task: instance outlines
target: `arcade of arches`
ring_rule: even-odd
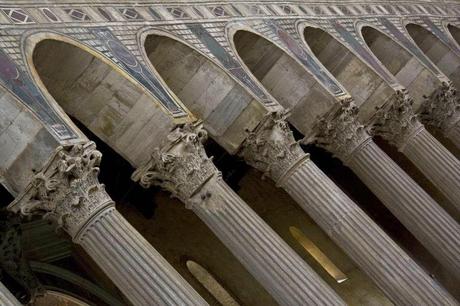
[[[403,19],[395,3],[380,5],[367,1],[341,6],[330,1],[310,10],[311,0],[303,4],[189,3],[183,5],[160,3],[137,4],[129,0],[121,7],[109,0],[98,1],[67,0],[50,8],[23,1],[13,4],[1,0],[8,8],[0,8],[0,198],[0,306],[32,305],[134,305],[460,305],[460,96],[460,18],[441,13],[450,1],[426,1],[437,14],[414,11]],[[345,17],[358,19],[353,24],[339,18],[347,6]],[[317,18],[327,8],[330,15]]]

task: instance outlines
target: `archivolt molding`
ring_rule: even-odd
[[[447,81],[448,79],[440,70],[420,49],[408,33],[405,27],[406,19],[397,17],[381,17],[371,23],[371,26],[382,34],[386,36],[394,42],[400,47],[408,52],[416,58],[417,58],[420,63],[440,80],[440,82]],[[362,38],[362,33],[360,29],[361,36]]]
[[[75,130],[77,134],[81,134],[57,103],[47,90],[36,70],[32,58],[34,49],[39,42],[49,39],[59,41],[70,44],[87,52],[108,65],[129,81],[139,88],[148,95],[152,96],[152,100],[159,105],[161,109],[170,115],[178,123],[186,122],[191,119],[189,113],[181,103],[178,98],[174,96],[161,79],[149,69],[140,54],[131,52],[108,28],[86,28],[76,33],[64,33],[56,31],[31,31],[24,33],[22,40],[22,52],[28,72],[43,95],[48,104],[59,112],[62,118]]]
[[[357,34],[354,29],[360,27],[361,23],[358,21],[345,23],[343,26],[351,37],[345,37],[335,29],[332,24],[333,22],[337,23],[341,26],[340,20],[320,21],[314,23],[304,20],[298,20],[296,26],[298,34],[301,38],[302,42],[306,45],[311,54],[316,57],[311,50],[303,34],[306,29],[310,27],[319,29],[324,31],[353,54],[378,75],[392,88],[397,88],[402,87],[394,76],[388,71],[384,65],[377,60],[360,35]]]
[[[444,20],[442,19],[439,20],[440,25],[439,26],[448,38],[452,43],[448,45],[454,53],[455,52],[459,57],[460,55],[460,43],[455,40],[452,34],[448,28],[449,25],[460,29],[460,23],[456,21],[458,20],[456,19],[452,19],[452,20],[449,18]]]
[[[336,98],[349,95],[343,87],[325,68],[319,60],[305,48],[298,36],[295,27],[295,21],[285,20],[269,21],[271,20],[255,20],[251,21],[245,22],[246,28],[240,28],[253,33],[269,41],[282,50],[300,65],[328,92]]]

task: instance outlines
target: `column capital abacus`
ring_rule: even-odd
[[[422,124],[418,119],[413,109],[413,98],[411,97],[406,89],[396,90],[394,95],[390,98],[390,102],[378,108],[371,125],[371,129],[372,133],[381,136],[402,151],[412,138],[418,134],[424,128]]]
[[[64,147],[58,147],[55,153],[42,170],[34,176],[27,188],[9,205],[8,209],[24,216],[40,215],[57,223],[58,227],[62,228],[75,240],[78,235],[97,214],[106,208],[111,207],[114,203],[106,192],[103,184],[98,181],[99,166],[102,155],[97,149],[93,141]]]
[[[173,197],[180,199],[190,209],[197,205],[201,205],[204,209],[208,203],[213,203],[209,200],[212,194],[209,190],[203,187],[213,176],[220,180],[220,173],[213,163],[211,158],[207,156],[203,144],[207,138],[207,132],[203,129],[201,124],[187,124],[174,130],[167,137],[166,144],[161,147],[154,150],[149,161],[135,171],[132,176],[133,180],[140,183],[145,189],[155,185],[171,193]],[[216,207],[208,207],[213,210]]]
[[[248,164],[264,173],[264,175],[272,178],[278,185],[291,173],[293,169],[303,161],[310,157],[306,154],[294,138],[293,134],[286,121],[288,114],[285,110],[282,112],[274,112],[266,115],[264,119],[254,131],[250,132],[244,143],[239,153],[245,160]]]
[[[422,122],[435,128],[447,135],[449,134],[450,130],[460,122],[460,101],[455,88],[452,82],[443,82],[439,88],[430,96],[425,98],[425,102],[420,112],[420,117]]]
[[[358,109],[352,98],[348,97],[340,102],[337,106],[326,115],[319,119],[313,129],[313,134],[304,138],[303,142],[307,144],[312,143],[324,148],[332,153],[336,157],[340,159],[345,163],[352,157],[354,153],[368,143],[372,139],[364,126],[358,121]]]

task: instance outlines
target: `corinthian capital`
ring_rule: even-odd
[[[438,129],[442,132],[448,134],[453,127],[460,122],[460,101],[457,95],[456,90],[451,82],[443,82],[441,86],[429,97],[427,97],[420,114],[421,120],[426,124]]]
[[[155,149],[149,161],[144,165],[136,170],[132,176],[133,180],[138,182],[145,188],[156,185],[169,192],[175,197],[179,198],[189,209],[195,205],[208,203],[207,199],[211,197],[211,193],[202,188],[213,176],[220,176],[219,172],[204,150],[203,144],[207,137],[207,132],[199,125],[186,124],[185,126],[177,128],[167,136],[167,144],[160,148]],[[200,195],[201,202],[199,204],[191,198],[197,199],[195,195],[203,191]]]
[[[406,89],[396,91],[388,104],[378,109],[373,123],[372,124],[372,132],[382,137],[394,145],[399,149],[402,150],[412,137],[422,130],[423,126],[420,122],[415,114],[412,106],[413,104],[413,100],[409,95]]]
[[[319,146],[324,148],[329,151],[335,156],[340,159],[345,163],[350,159],[355,151],[368,142],[371,138],[363,125],[358,120],[358,109],[354,103],[352,98],[347,98],[338,105],[327,115],[319,119],[313,130],[313,134],[307,137],[302,141],[305,143],[314,143]]]
[[[264,176],[268,176],[278,183],[282,180],[291,169],[301,161],[308,157],[294,138],[292,133],[286,121],[287,112],[275,112],[267,115],[259,125],[256,130],[250,133],[243,144],[240,154],[248,164],[264,173]]]
[[[26,215],[34,215],[39,214],[54,221],[75,239],[78,234],[95,214],[99,212],[104,208],[114,205],[110,197],[105,191],[104,185],[100,184],[98,180],[99,166],[102,154],[97,149],[92,141],[87,143],[58,148],[53,156],[41,172],[35,175],[26,190],[9,206],[9,210]]]

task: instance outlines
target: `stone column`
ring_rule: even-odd
[[[5,306],[22,306],[22,305],[4,285],[0,282],[0,305]]]
[[[337,245],[341,247],[350,257],[385,293],[397,305],[456,305],[455,300],[431,278],[400,248],[345,194],[313,163],[294,139],[283,115],[274,113],[270,115],[248,138],[244,144],[241,154],[249,164],[273,179],[279,186],[286,190],[299,205],[309,214]]]
[[[460,102],[453,84],[451,82],[447,83],[443,83],[438,90],[429,97],[427,97],[425,103],[422,108],[420,114],[423,123],[436,129],[449,139],[460,149]]]
[[[3,275],[7,274],[16,284],[14,288],[14,296],[21,304],[33,304],[37,297],[44,295],[45,290],[33,272],[28,261],[24,255],[22,245],[22,236],[21,225],[19,216],[13,214],[3,210],[0,213],[0,268]]]
[[[420,122],[412,110],[413,100],[408,94],[406,90],[396,92],[388,107],[384,107],[378,110],[372,128],[374,133],[381,136],[392,144],[401,152],[433,183],[456,208],[460,212],[460,161],[430,134]]]
[[[96,150],[93,142],[65,147],[60,147],[44,169],[36,175],[27,189],[9,206],[10,210],[24,215],[39,214],[53,221],[70,235],[73,241],[81,245],[87,253],[102,269],[133,305],[206,305],[206,303],[165,260],[122,216],[115,208],[113,202],[97,179],[101,157],[101,153]]]
[[[355,173],[382,202],[429,251],[448,269],[460,276],[460,225],[451,217],[419,186],[392,160],[373,142],[371,137],[362,125],[358,123],[357,116],[358,110],[351,101],[345,101],[341,107],[328,120],[322,119],[317,126],[316,143],[324,147],[331,152],[354,171]]]
[[[136,181],[140,181],[141,185],[147,188],[153,185],[157,185],[170,192],[196,213],[247,269],[281,305],[345,305],[341,299],[266,223],[222,180],[219,172],[205,152],[202,144],[208,135],[200,126],[187,125],[177,129],[170,134],[168,143],[154,152],[151,160],[143,167],[137,170],[132,177]]]

